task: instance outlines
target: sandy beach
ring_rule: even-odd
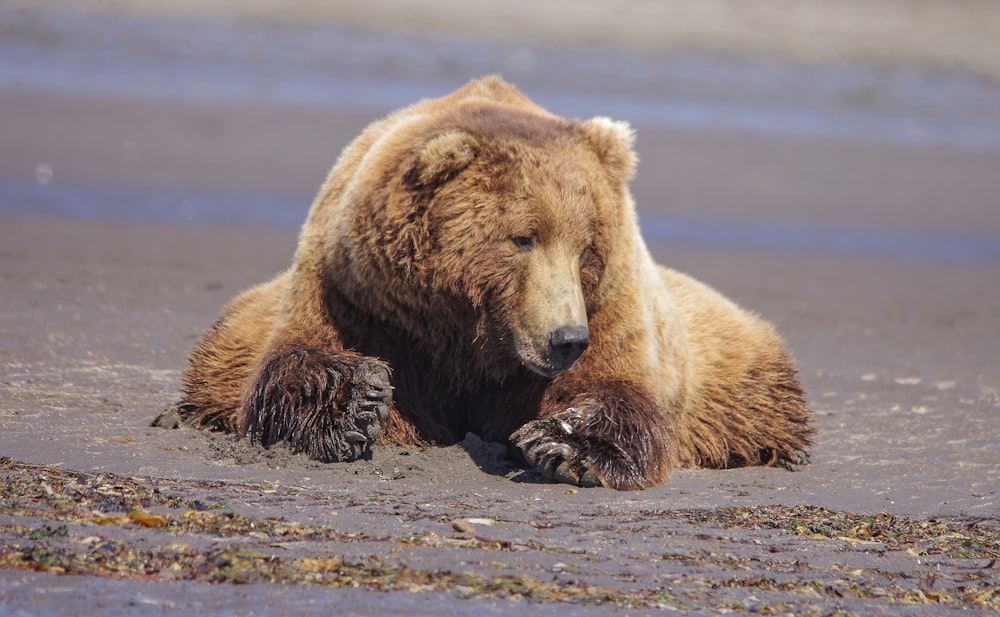
[[[96,65],[88,86],[24,76],[6,59],[0,65],[0,406],[0,614],[23,615],[319,615],[338,610],[353,614],[602,614],[670,609],[690,614],[901,615],[985,614],[1000,608],[1000,356],[1000,148],[966,138],[1000,127],[970,96],[964,116],[921,110],[908,118],[926,128],[920,139],[887,130],[874,139],[822,130],[713,129],[645,114],[634,120],[640,164],[634,190],[646,239],[657,259],[703,279],[775,323],[795,354],[820,433],[810,464],[799,469],[679,470],[664,487],[629,493],[546,484],[506,459],[503,447],[470,437],[457,446],[424,451],[378,448],[370,461],[331,465],[189,429],[150,428],[152,419],[175,400],[186,353],[230,297],[288,266],[308,203],[342,146],[396,101],[391,71],[379,64],[362,78],[338,65],[344,84],[388,83],[376,98],[370,88],[345,104],[280,98],[251,80],[251,94],[161,97],[155,83],[134,92],[103,80],[110,70]],[[528,96],[591,95],[580,107],[633,95],[589,85],[548,86],[525,72]],[[17,13],[42,34],[58,30],[59,2]],[[470,77],[438,57],[421,93]],[[675,93],[708,92],[666,80],[663,92],[636,91],[634,98],[670,105]],[[160,57],[162,80],[180,82],[172,50],[136,50],[136,58]],[[186,22],[150,1],[140,14],[181,31]],[[755,90],[724,104],[788,110]],[[951,68],[900,50],[887,66]],[[78,43],[85,53],[129,36],[110,16],[108,41]],[[209,75],[222,61],[194,45],[197,61]],[[846,115],[841,99],[819,102],[826,118]],[[150,72],[137,60],[119,69],[130,80]],[[720,38],[705,37],[703,46],[751,53]],[[232,14],[224,2],[199,20]],[[16,35],[0,33],[0,39],[35,49]]]

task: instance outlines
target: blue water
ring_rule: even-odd
[[[968,75],[851,66],[809,67],[778,60],[754,60],[701,54],[652,54],[597,47],[552,47],[541,45],[449,40],[355,32],[329,27],[177,20],[58,9],[17,9],[0,5],[0,87],[42,91],[63,91],[160,100],[234,101],[391,109],[452,90],[472,76],[500,72],[544,105],[565,116],[611,115],[641,126],[685,127],[702,130],[734,130],[913,143],[946,143],[970,147],[1000,149],[1000,84]]]
[[[773,221],[708,221],[686,218],[646,218],[642,219],[643,236],[651,243],[679,244],[730,250],[778,251],[792,253],[884,258],[902,261],[931,261],[939,263],[962,264],[1000,263],[1000,237],[981,234],[880,229],[867,229],[833,225],[821,226]]]
[[[231,189],[217,190],[178,188],[95,185],[61,182],[43,184],[11,178],[0,178],[0,213],[45,215],[65,215],[88,219],[199,225],[208,224],[265,226],[297,228],[303,224],[315,193],[279,194]]]
[[[677,127],[703,131],[736,131],[911,144],[945,144],[967,148],[1000,150],[1000,85],[971,75],[904,71],[852,66],[806,67],[777,60],[753,60],[698,54],[644,54],[604,48],[574,48],[432,39],[356,32],[329,27],[172,20],[47,8],[18,9],[0,5],[0,88],[20,91],[87,94],[117,98],[346,107],[387,110],[452,90],[472,76],[500,72],[545,106],[564,116],[609,115],[643,127]],[[110,219],[186,223],[256,224],[298,228],[314,194],[285,195],[215,191],[33,183],[0,176],[0,213],[25,211]],[[642,218],[643,231],[650,241],[720,248],[840,254],[965,263],[1000,263],[1000,238],[971,234],[891,231],[769,222],[722,222],[691,219]]]
[[[956,264],[1000,264],[1000,237],[979,234],[858,228],[772,221],[707,221],[694,218],[643,216],[640,221],[644,236],[650,244],[689,246],[722,250],[745,250],[880,258],[904,261],[928,261]],[[57,184],[42,184],[0,179],[0,212],[67,215],[83,218],[178,224],[262,225],[292,230],[301,227],[313,198],[312,193],[292,194],[184,189],[153,189]]]

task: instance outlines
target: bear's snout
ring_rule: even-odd
[[[589,329],[585,326],[562,326],[552,331],[549,335],[549,356],[555,369],[561,372],[570,368],[588,347],[590,342]]]

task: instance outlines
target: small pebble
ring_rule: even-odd
[[[456,519],[452,521],[452,526],[454,530],[463,533],[474,533],[474,527],[471,522],[466,519]]]

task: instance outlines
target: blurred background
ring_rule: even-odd
[[[370,121],[419,98],[441,96],[472,78],[498,72],[544,106],[565,117],[605,115],[630,122],[637,129],[640,164],[635,190],[649,241],[737,249],[826,252],[966,262],[1000,260],[1000,5],[989,1],[863,0],[542,1],[512,0],[482,2],[371,0],[362,3],[309,0],[0,0],[0,214],[26,213],[173,223],[300,226],[315,191],[340,150]]]

